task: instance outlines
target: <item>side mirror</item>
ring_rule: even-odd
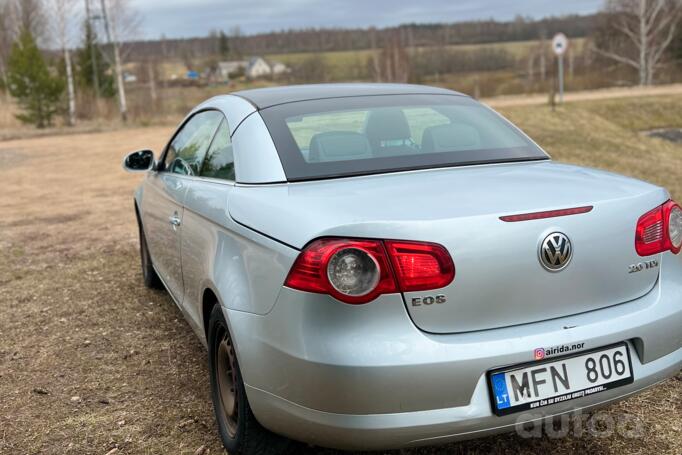
[[[154,153],[150,150],[141,150],[128,154],[123,161],[123,168],[129,172],[146,172],[154,169],[156,164],[154,157]]]

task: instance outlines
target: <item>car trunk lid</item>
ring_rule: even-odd
[[[316,237],[337,236],[413,240],[439,243],[447,248],[456,263],[455,280],[443,289],[404,294],[405,302],[413,322],[423,330],[435,333],[449,333],[488,329],[532,322],[585,312],[629,301],[650,292],[659,273],[655,267],[630,274],[628,265],[642,261],[634,249],[635,226],[640,216],[669,198],[665,190],[643,182],[599,171],[547,162],[539,163],[480,166],[384,175],[275,186],[240,188],[230,200],[230,213],[239,222],[299,249]],[[571,240],[572,260],[562,271],[553,272],[542,266],[538,251],[543,240],[553,233],[561,233]],[[514,222],[500,220],[503,216],[588,206],[594,207],[588,212],[574,215]],[[424,304],[424,298],[438,296],[445,296],[445,303]]]

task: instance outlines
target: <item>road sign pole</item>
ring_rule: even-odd
[[[564,71],[563,58],[563,54],[558,56],[558,62],[559,84],[559,101],[562,105],[563,104],[564,96]]]
[[[562,33],[558,33],[553,37],[552,44],[552,48],[554,52],[557,57],[558,65],[558,74],[559,96],[559,103],[562,104],[564,99],[564,70],[563,57],[567,50],[569,45],[569,42],[566,36]]]

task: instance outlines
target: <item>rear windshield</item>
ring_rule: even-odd
[[[273,138],[289,181],[296,181],[429,168],[528,160],[548,159],[547,155],[513,126],[490,109],[467,97],[454,95],[389,95],[323,99],[283,104],[263,109],[261,113]]]

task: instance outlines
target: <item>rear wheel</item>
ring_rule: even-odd
[[[230,335],[220,306],[216,305],[212,310],[209,323],[208,338],[209,369],[213,404],[221,438],[224,446],[230,454],[249,455],[275,455],[287,453],[290,441],[271,432],[260,425],[255,418],[248,403],[232,339]]]
[[[145,234],[141,222],[138,221],[139,233],[140,249],[141,265],[144,284],[147,288],[154,289],[162,289],[163,286],[159,277],[154,269],[150,254],[148,248]]]

